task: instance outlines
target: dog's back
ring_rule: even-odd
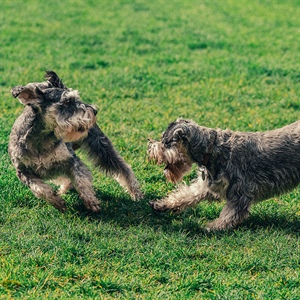
[[[254,201],[259,201],[281,194],[294,188],[300,183],[300,120],[291,124],[281,128],[264,132],[231,132],[231,133],[220,130],[218,133],[218,154],[213,164],[218,168],[225,169],[231,183],[237,185],[244,185],[243,189],[249,191],[254,197]],[[218,164],[223,165],[218,167]]]

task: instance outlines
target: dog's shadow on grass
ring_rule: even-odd
[[[156,212],[150,207],[149,202],[159,198],[152,194],[146,195],[145,198],[139,201],[133,201],[127,197],[117,199],[111,195],[103,194],[98,191],[97,194],[102,201],[101,205],[102,211],[98,214],[91,214],[87,212],[83,205],[79,202],[72,207],[77,211],[78,218],[88,218],[93,222],[101,221],[102,222],[114,222],[119,226],[125,228],[132,226],[138,226],[142,225],[151,227],[155,230],[162,230],[169,233],[176,232],[184,232],[190,236],[198,237],[202,236],[221,235],[225,235],[235,230],[248,230],[255,232],[268,229],[283,231],[288,234],[294,234],[298,235],[300,231],[300,219],[298,215],[287,214],[285,215],[270,215],[266,214],[260,215],[256,213],[252,214],[248,219],[235,229],[225,231],[209,232],[205,228],[207,223],[218,217],[222,206],[218,206],[211,210],[206,210],[207,206],[203,209],[199,208],[201,204],[195,209],[190,208],[180,213],[173,213],[169,212],[161,213]]]
[[[266,212],[266,215],[262,216],[255,215],[251,215],[248,220],[245,221],[240,227],[253,231],[253,232],[262,230],[263,229],[267,230],[268,229],[275,229],[279,231],[283,231],[288,234],[294,234],[299,235],[300,233],[300,220],[298,216],[294,215],[287,215],[273,216],[269,216]]]

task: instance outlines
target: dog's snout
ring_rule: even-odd
[[[96,114],[97,116],[98,111],[96,107],[92,105],[87,105],[86,108],[92,110],[92,111],[96,117]]]
[[[98,112],[97,109],[96,109],[92,107],[93,112],[95,116],[96,116]]]

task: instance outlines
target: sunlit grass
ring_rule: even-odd
[[[206,233],[203,229],[206,223],[217,217],[223,204],[202,204],[179,215],[153,213],[147,202],[164,196],[175,187],[165,182],[161,167],[148,163],[146,157],[147,137],[158,138],[169,123],[179,117],[192,118],[201,125],[244,131],[261,131],[280,127],[299,119],[299,52],[299,1],[172,1],[90,1],[2,1],[0,15],[0,234],[0,299],[298,299],[300,290],[299,245],[300,215],[299,188],[285,195],[254,206],[249,219],[236,230],[220,233]],[[75,192],[66,195],[68,210],[64,215],[37,198],[18,180],[7,153],[8,137],[14,120],[22,111],[22,105],[10,96],[10,89],[14,86],[42,80],[45,69],[55,70],[69,87],[79,90],[84,101],[99,105],[98,123],[124,158],[130,163],[140,182],[145,198],[138,203],[132,202],[130,198],[116,182],[93,169],[94,185],[97,195],[102,201],[102,210],[98,216],[89,216]],[[187,183],[195,176],[194,172],[185,178]]]

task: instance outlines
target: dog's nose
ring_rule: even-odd
[[[97,109],[93,108],[92,107],[94,115],[96,116],[98,112]]]
[[[92,105],[88,105],[89,108],[91,108],[95,116],[97,115],[98,111],[96,107]]]

